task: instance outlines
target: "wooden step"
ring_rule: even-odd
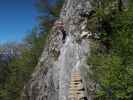
[[[71,77],[71,79],[81,79],[81,77]]]
[[[73,86],[76,87],[82,87],[84,86],[80,83],[76,84],[71,84],[68,86],[73,87]]]
[[[79,73],[74,73],[71,75],[82,75]]]
[[[83,88],[77,88],[79,89],[75,88],[71,88],[68,90],[73,91],[82,91]]]
[[[73,72],[71,76],[70,86],[69,84],[70,88],[69,89],[69,99],[72,100],[84,100],[85,96],[84,97],[84,92],[85,90],[82,83],[81,75],[79,71],[75,71],[77,72]]]
[[[84,94],[83,94],[79,92],[73,92],[75,93],[70,93],[69,96],[75,96],[84,97]]]
[[[71,81],[70,84],[76,84],[76,83],[80,84],[82,82],[78,81]]]
[[[79,74],[73,74],[70,76],[82,76]]]
[[[70,81],[77,81],[82,82],[82,80],[80,79],[73,79]]]

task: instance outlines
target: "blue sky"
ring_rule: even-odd
[[[14,41],[20,42],[28,33],[28,31],[29,31],[35,26],[37,21],[36,20],[37,13],[36,12],[35,4],[35,0],[0,0],[0,44],[2,43]]]

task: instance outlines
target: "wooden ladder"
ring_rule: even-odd
[[[82,81],[81,76],[79,71],[76,71],[72,73],[71,78],[69,92],[69,98],[68,96],[69,100],[87,100],[87,96],[86,98],[84,93],[85,89],[84,89]]]

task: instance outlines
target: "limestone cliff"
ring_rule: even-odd
[[[63,25],[64,29],[66,35],[65,40],[62,40],[63,36],[63,34],[61,30],[57,29],[54,27],[53,28],[49,34],[48,39],[41,57],[40,58],[38,65],[37,65],[35,70],[32,75],[32,78],[24,88],[23,99],[24,100],[70,100],[68,99],[69,93],[69,88],[71,77],[73,70],[77,69],[80,71],[82,79],[83,79],[83,84],[85,88],[85,95],[87,96],[88,100],[93,100],[95,85],[92,80],[89,79],[87,75],[88,69],[89,71],[89,67],[86,63],[86,59],[90,54],[90,45],[91,41],[85,37],[82,37],[89,33],[89,31],[87,27],[88,23],[87,21],[88,21],[86,16],[89,16],[95,8],[94,3],[98,0],[65,0],[60,16],[60,20],[63,22],[64,26]]]

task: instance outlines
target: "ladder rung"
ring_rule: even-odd
[[[72,81],[69,83],[82,83],[79,81]]]
[[[81,79],[81,77],[80,77],[71,77],[71,79],[78,79],[76,78]]]
[[[73,74],[70,76],[82,76],[79,74]]]
[[[71,76],[70,86],[69,91],[69,96],[67,96],[71,99],[69,100],[82,100],[83,99],[84,100],[85,97],[84,92],[85,90],[82,83],[81,75],[79,71],[75,71],[77,72],[73,72]],[[85,100],[86,100],[86,99],[85,98]]]
[[[72,94],[76,94],[79,93],[83,95],[83,91],[80,91],[72,90],[68,93]]]

